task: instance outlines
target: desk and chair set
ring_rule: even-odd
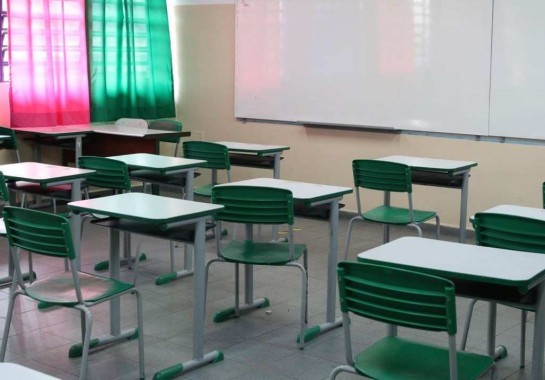
[[[81,135],[74,131],[78,167],[73,168],[30,162],[0,165],[8,185],[20,182],[32,183],[43,190],[37,194],[47,196],[46,188],[69,184],[68,217],[29,209],[7,206],[4,212],[5,234],[9,242],[12,267],[8,280],[12,283],[9,310],[0,353],[0,361],[4,360],[9,334],[9,324],[16,296],[24,294],[45,305],[58,305],[78,309],[82,316],[82,343],[71,347],[69,356],[82,356],[80,378],[86,378],[88,355],[93,349],[122,340],[139,339],[139,377],[144,378],[144,353],[140,296],[136,285],[120,279],[121,255],[136,272],[139,252],[132,258],[129,235],[136,234],[170,241],[171,267],[169,273],[159,276],[155,282],[160,285],[191,274],[193,283],[193,358],[156,372],[153,379],[169,379],[208,364],[224,360],[221,350],[204,351],[205,311],[208,271],[212,263],[221,262],[235,265],[235,306],[214,314],[214,321],[220,322],[269,305],[268,298],[254,298],[253,266],[292,266],[301,273],[300,306],[297,340],[299,347],[332,329],[343,325],[347,365],[336,368],[330,376],[346,371],[373,378],[401,378],[409,374],[415,378],[477,378],[489,370],[496,377],[495,357],[501,354],[495,345],[496,302],[521,309],[524,320],[528,311],[536,312],[533,347],[532,379],[543,379],[545,328],[545,261],[542,228],[545,218],[521,213],[521,208],[513,207],[476,214],[472,219],[477,235],[477,245],[465,245],[469,172],[478,163],[472,162],[392,156],[371,160],[354,160],[352,165],[358,212],[349,222],[344,261],[338,264],[339,207],[341,198],[354,190],[350,187],[322,185],[279,179],[281,154],[290,147],[228,142],[211,143],[188,141],[181,145],[185,157],[169,157],[146,153],[126,154],[91,158],[81,155]],[[312,254],[302,242],[294,243],[293,226],[298,204],[307,209],[326,205],[328,209],[329,238],[325,322],[308,327],[308,261]],[[439,218],[436,212],[413,208],[412,184],[452,188],[461,190],[459,244],[439,240]],[[456,350],[456,295],[490,301],[487,355]],[[102,267],[110,270],[110,277],[80,272],[82,217],[94,215],[94,223],[110,230],[109,259]],[[349,321],[354,315],[384,322],[388,327],[388,335],[363,352],[353,355]],[[31,281],[35,278],[31,267],[26,277],[20,269],[19,250],[61,259],[70,263],[70,270],[54,279]],[[383,224],[383,245],[361,253],[355,262],[346,261],[357,220]],[[230,170],[231,165],[246,165],[273,169],[273,177],[245,180],[218,184],[217,170]],[[397,337],[397,326],[447,333],[449,347],[438,347]],[[92,305],[110,302],[110,334],[97,338],[92,337]],[[137,326],[121,332],[120,295],[133,294],[137,297]],[[255,225],[288,225],[288,240],[261,241],[253,239]],[[361,193],[369,190],[384,191],[384,200],[380,206],[366,211]],[[412,226],[420,237],[406,237],[390,242],[390,225]],[[80,199],[87,183],[118,191],[113,195]],[[222,223],[244,225],[244,239],[222,239]],[[218,255],[206,264],[205,256],[206,230],[213,227]],[[212,170],[211,184],[194,187],[199,167]],[[436,222],[436,240],[422,238],[421,224],[431,220]],[[174,249],[177,244],[185,245],[184,269],[174,268]],[[160,185],[180,189],[181,199],[157,195]],[[406,193],[408,203],[403,207],[391,205],[391,192]],[[151,185],[152,193],[131,192],[130,180],[143,182],[145,190]],[[239,299],[239,273],[242,266],[244,274],[243,300]],[[335,316],[338,284],[342,317]],[[195,195],[210,197],[207,203],[192,201]],[[129,187],[112,184],[127,176]],[[117,164],[126,168],[126,175],[114,170]],[[124,253],[119,253],[122,239]]]

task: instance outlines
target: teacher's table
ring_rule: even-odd
[[[196,169],[206,161],[144,153],[135,153],[126,155],[112,156],[109,158],[124,162],[128,166],[129,170],[147,170],[162,175],[171,175],[175,174],[186,173],[185,200],[193,200],[193,183]],[[171,243],[171,272],[157,277],[156,284],[161,285],[169,282],[175,279],[187,276],[193,274],[192,261],[192,253],[188,246],[185,250],[184,267],[183,271],[176,271],[174,267],[173,246]],[[126,259],[130,253],[128,250],[130,244],[125,244],[125,250],[124,255]]]
[[[142,193],[126,193],[116,195],[69,203],[68,207],[75,213],[84,213],[89,212],[107,216],[111,218],[96,223],[110,228],[110,277],[119,279],[119,231],[143,234],[149,236],[163,238],[170,240],[182,240],[179,236],[188,236],[184,231],[180,232],[185,227],[194,227],[195,269],[193,281],[193,359],[170,367],[157,373],[154,378],[170,378],[179,374],[223,359],[223,354],[217,350],[204,354],[205,284],[205,221],[219,211],[224,206],[165,197]],[[120,306],[119,299],[110,301],[110,336],[94,339],[93,347],[132,337],[137,332],[133,329],[120,332]]]
[[[379,160],[393,162],[404,164],[409,166],[411,170],[412,183],[420,185],[461,189],[459,239],[460,242],[465,242],[466,234],[467,208],[469,175],[471,168],[477,166],[477,162],[437,159],[406,156],[390,156],[377,159]],[[387,227],[385,232],[388,233]],[[390,201],[388,196],[387,201]]]
[[[536,314],[533,343],[533,352],[531,374],[531,379],[538,380],[543,378],[543,370],[545,327],[545,289],[543,281],[545,280],[545,255],[536,253],[515,251],[414,237],[404,237],[361,253],[357,256],[359,261],[391,265],[432,274],[450,279],[455,283],[459,281],[474,283],[471,292],[480,293],[484,288],[497,287],[505,291],[509,289],[514,291],[509,293],[509,302],[516,302],[535,287],[537,289]],[[495,356],[495,316],[491,312],[489,316],[488,339],[488,355]],[[506,293],[499,292],[489,292],[485,297],[481,294],[462,294],[466,296],[481,298],[496,301],[505,300]]]
[[[53,145],[68,150],[75,150],[75,163],[82,154],[100,156],[105,156],[138,152],[158,153],[158,139],[169,136],[190,136],[191,132],[181,132],[127,127],[110,124],[80,124],[49,127],[36,127],[14,128],[14,132],[25,135],[30,135],[34,140],[34,159],[40,162],[40,145]],[[84,137],[88,137],[88,143],[84,148],[82,142]]]
[[[305,342],[311,340],[320,334],[340,326],[342,322],[341,318],[336,320],[335,316],[336,302],[336,273],[338,242],[339,203],[344,195],[352,193],[353,188],[299,182],[268,178],[259,178],[222,184],[217,186],[230,186],[235,185],[268,187],[286,189],[292,192],[295,203],[301,204],[308,208],[326,204],[330,205],[329,224],[329,245],[326,312],[326,322],[309,328],[305,332]],[[240,310],[247,310],[259,307],[264,303],[265,299],[254,300],[253,291],[253,273],[251,265],[245,265],[245,304]],[[230,313],[222,312],[220,313],[227,315]]]
[[[282,146],[247,143],[224,141],[220,141],[215,143],[226,146],[230,154],[230,161],[231,165],[258,168],[273,169],[273,178],[280,179],[280,164],[282,152],[290,149],[289,146]]]
[[[43,188],[63,184],[71,184],[71,200],[76,201],[81,199],[81,183],[89,174],[94,173],[94,170],[83,169],[32,162],[24,162],[2,165],[0,165],[0,170],[8,182],[20,181],[29,182],[37,184]],[[71,226],[74,237],[75,244],[79,244],[80,231],[81,227],[81,218],[77,216],[70,219]],[[77,259],[78,269],[80,264],[80,259],[78,255]]]

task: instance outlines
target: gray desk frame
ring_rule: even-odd
[[[89,212],[104,215],[121,220],[134,221],[154,226],[158,226],[165,231],[186,225],[195,225],[195,231],[194,245],[195,251],[195,270],[193,278],[193,359],[180,365],[176,365],[163,370],[170,373],[176,369],[180,369],[179,373],[188,371],[223,359],[223,354],[217,350],[204,354],[205,284],[205,221],[220,210],[224,206],[165,197],[142,193],[125,193],[116,195],[69,203],[68,207],[75,213]],[[134,336],[135,330],[131,329],[121,332],[120,325],[120,299],[110,300],[110,335],[99,339],[98,345],[107,344]],[[119,264],[120,254],[119,248],[120,238],[120,230],[111,227],[110,232],[110,277],[118,279],[120,270]],[[81,247],[77,246],[78,252]]]
[[[7,181],[22,181],[35,183],[45,188],[51,186],[63,184],[71,184],[71,201],[77,201],[81,199],[81,184],[89,174],[94,173],[94,170],[81,169],[33,162],[24,162],[2,165],[0,165],[0,169]],[[79,241],[81,226],[81,220],[80,216],[73,216],[70,220],[72,231],[74,238],[74,243],[79,245]],[[78,255],[77,260],[78,269],[80,266],[80,259]]]
[[[160,174],[167,175],[182,173],[186,173],[186,179],[185,200],[194,200],[193,187],[195,172],[205,161],[176,157],[165,156],[145,153],[135,153],[126,155],[110,156],[109,158],[124,162],[130,170],[136,170],[141,169],[155,171]],[[193,274],[193,257],[191,247],[186,245],[184,257],[184,269],[180,271],[176,271],[174,267],[173,249],[173,245],[171,242],[171,273],[162,276],[173,276],[176,278],[182,278]],[[124,256],[127,257],[130,253],[128,252],[129,244],[125,244],[124,248],[125,250]]]
[[[459,242],[464,243],[466,238],[466,233],[468,193],[469,175],[471,168],[477,166],[477,162],[469,161],[463,161],[404,156],[391,156],[378,158],[378,160],[400,163],[407,165],[411,168],[411,173],[425,173],[442,175],[446,175],[452,178],[456,176],[462,176],[462,182],[461,186],[445,186],[440,183],[436,184],[428,182],[420,182],[417,180],[413,180],[413,184],[417,184],[427,186],[448,187],[459,188],[461,191],[459,232]],[[385,199],[386,203],[389,204],[389,194],[386,194]]]
[[[262,144],[246,143],[226,141],[220,141],[215,143],[226,146],[230,153],[239,153],[248,155],[267,156],[274,156],[273,178],[278,179],[280,178],[280,164],[281,158],[283,151],[291,149],[287,146],[267,145]],[[247,166],[245,165],[238,165],[234,164],[237,166]]]

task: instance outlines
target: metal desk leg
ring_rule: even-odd
[[[273,174],[273,178],[278,179],[280,178],[280,170],[281,152],[277,152],[279,153],[274,154],[274,161]]]
[[[194,293],[193,298],[193,359],[159,371],[154,375],[153,380],[160,380],[171,379],[174,377],[200,367],[223,360],[224,357],[222,352],[217,350],[204,354],[204,328],[205,308],[204,299],[205,295],[204,291],[205,287],[205,220],[203,219],[196,224],[195,237],[195,272],[193,278]]]
[[[467,214],[468,192],[469,171],[466,171],[463,176],[463,181],[461,191],[460,219],[460,225],[459,234],[460,232],[459,241],[461,243],[465,243],[466,235]]]
[[[137,338],[139,333],[137,328],[131,328],[121,332],[120,323],[120,299],[118,297],[110,300],[110,334],[100,337],[91,339],[90,346],[91,349],[101,346]],[[119,279],[120,269],[120,248],[120,232],[114,229],[110,229],[110,260],[112,264],[110,267],[110,278]],[[69,352],[69,357],[72,358],[82,356],[82,343],[78,343],[70,347]]]
[[[73,239],[74,246],[77,248],[76,253],[76,261],[77,269],[80,270],[81,268],[81,257],[80,253],[81,237],[81,215],[78,213],[72,213],[70,220],[71,228]],[[77,201],[81,200],[81,184],[82,180],[77,180],[72,183],[71,190],[71,201]]]
[[[342,318],[335,318],[336,302],[336,286],[337,280],[336,272],[337,262],[338,240],[339,203],[339,199],[336,199],[331,202],[331,209],[329,223],[329,231],[330,241],[328,261],[327,292],[327,297],[326,322],[319,325],[310,327],[305,330],[305,334],[304,341],[307,342],[321,334],[329,331],[342,325]]]
[[[544,329],[545,325],[545,285],[542,281],[538,288],[538,295],[535,319],[532,362],[531,373],[531,379],[538,380],[543,379],[543,367],[545,343],[545,333]]]
[[[75,137],[75,161],[76,167],[79,167],[78,163],[79,159],[80,156],[81,158],[82,152],[82,136],[80,135]]]
[[[163,285],[175,280],[176,279],[194,275],[193,260],[193,247],[189,244],[184,244],[184,266],[182,270],[176,272],[174,265],[174,248],[175,244],[171,240],[170,244],[171,266],[171,272],[157,276],[155,283],[157,285]],[[194,198],[193,190],[194,184],[194,177],[195,169],[188,170],[186,175],[185,198],[187,200],[193,200]]]

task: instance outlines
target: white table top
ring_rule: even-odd
[[[529,218],[541,220],[545,220],[545,210],[541,208],[528,207],[524,206],[512,205],[499,205],[481,212],[501,214],[505,214],[524,217]],[[472,217],[469,219],[473,219],[473,215]]]
[[[227,183],[217,186],[230,186],[235,185],[272,187],[290,190],[292,192],[294,199],[310,202],[315,202],[323,200],[341,197],[345,194],[350,194],[353,190],[352,188],[326,185],[292,181],[270,178],[257,178],[253,179]]]
[[[28,380],[54,380],[59,378],[54,377],[20,365],[15,363],[10,363],[2,362],[0,365],[0,379],[7,380],[17,380],[21,379]]]
[[[68,203],[68,208],[77,212],[89,212],[119,218],[149,223],[165,225],[202,217],[214,214],[224,206],[212,204],[159,196],[143,193],[126,193],[121,194],[73,202]]]
[[[466,170],[472,167],[477,166],[477,162],[469,161],[448,160],[442,159],[428,158],[407,156],[394,155],[376,159],[379,160],[400,163],[408,165],[413,169],[447,172],[456,172],[462,170]]]
[[[180,169],[198,167],[207,161],[203,160],[199,160],[176,157],[144,153],[135,153],[126,155],[110,156],[109,158],[124,162],[132,169],[168,170]]]
[[[226,146],[230,152],[250,153],[259,154],[280,152],[286,150],[290,150],[289,146],[284,146],[268,145],[249,143],[236,142],[226,141],[219,141],[215,143]]]
[[[49,182],[66,180],[84,178],[89,174],[94,172],[94,170],[81,169],[77,168],[33,162],[24,162],[18,163],[0,165],[0,170],[7,179],[34,182]]]
[[[358,254],[358,259],[369,261],[386,263],[421,269],[436,271],[440,275],[518,287],[522,289],[531,288],[545,278],[545,255],[536,253],[516,251],[472,245],[414,237],[404,237],[391,242]]]
[[[136,127],[120,125],[108,124],[82,124],[47,127],[38,127],[34,128],[26,127],[13,129],[17,132],[23,132],[54,137],[65,136],[75,136],[84,135],[92,133],[97,133],[117,135],[139,137],[159,135],[181,135],[186,132],[181,132]]]

